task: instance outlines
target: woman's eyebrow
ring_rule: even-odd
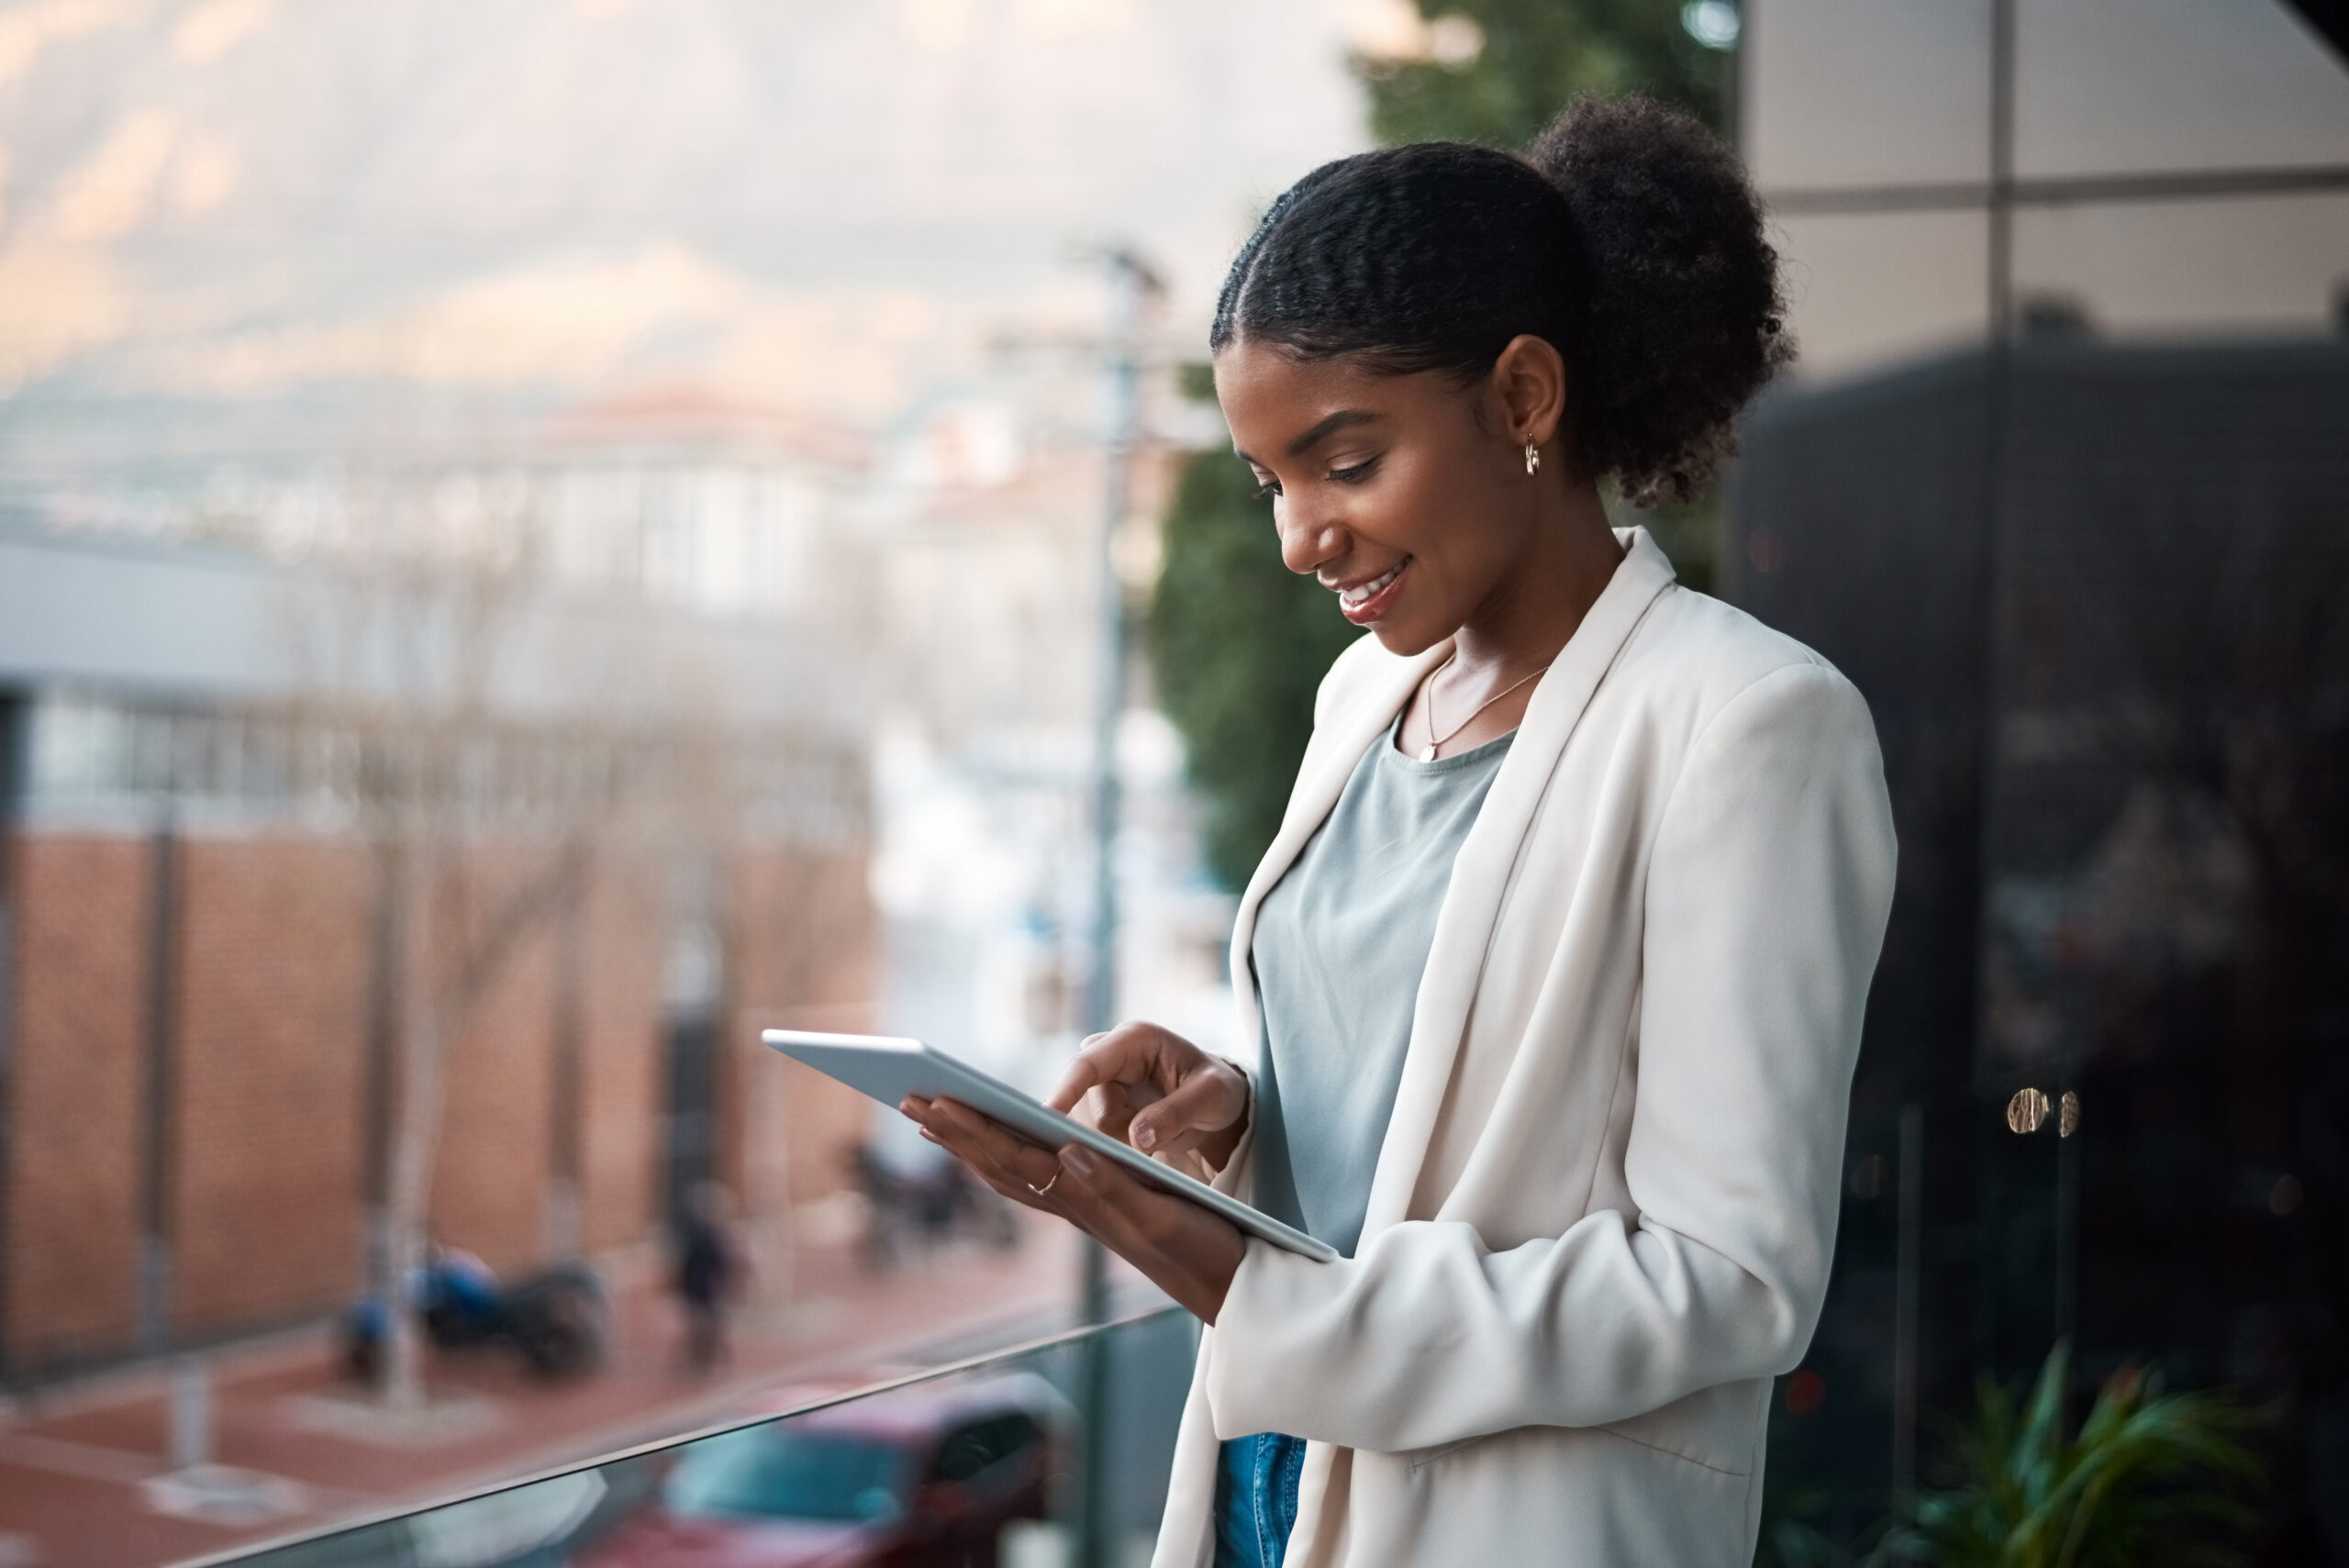
[[[1292,458],[1299,457],[1337,430],[1376,421],[1382,417],[1372,410],[1346,409],[1327,416],[1288,444],[1286,454]],[[1262,466],[1250,453],[1235,447],[1235,454],[1243,461]]]
[[[1300,456],[1322,440],[1338,430],[1358,425],[1375,421],[1380,417],[1370,410],[1348,409],[1334,413],[1323,418],[1289,444],[1286,454],[1293,458]]]

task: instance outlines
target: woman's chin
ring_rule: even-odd
[[[1426,651],[1452,636],[1454,628],[1431,628],[1426,626],[1382,619],[1368,628],[1386,651],[1398,657],[1410,658]]]

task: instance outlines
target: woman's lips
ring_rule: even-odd
[[[1411,562],[1411,558],[1407,557],[1385,574],[1357,587],[1340,593],[1339,598],[1341,612],[1353,625],[1367,625],[1380,618],[1392,606],[1399,591],[1401,581]]]

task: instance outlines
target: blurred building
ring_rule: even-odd
[[[1773,1486],[1788,1516],[1853,1541],[1932,1463],[1935,1411],[1963,1411],[1977,1373],[2019,1377],[2067,1338],[2087,1386],[2124,1362],[2156,1362],[2177,1383],[2232,1385],[2280,1418],[2260,1435],[2273,1471],[2257,1562],[2349,1562],[2349,344],[2339,306],[2349,280],[2349,77],[2337,39],[2280,3],[1847,5],[1838,0],[1767,0],[1751,6],[1743,83],[1746,141],[1785,250],[1805,366],[1755,411],[1732,494],[1721,591],[1825,652],[1867,694],[1882,737],[1901,842],[1900,882],[1855,1086],[1845,1218],[1830,1307],[1773,1431]]]
[[[1039,1090],[1050,1087],[1085,1029],[1097,867],[1093,795],[1107,616],[1103,557],[1107,481],[1098,433],[1097,377],[1076,381],[1074,400],[948,401],[910,425],[897,447],[876,508],[892,695],[875,761],[883,828],[874,879],[888,936],[888,1027],[963,1051]],[[1120,1017],[1148,1017],[1213,1044],[1230,1028],[1223,951],[1232,907],[1201,869],[1179,738],[1151,703],[1145,670],[1130,670],[1115,760],[1123,795],[1112,871],[1119,909],[1115,993]],[[1155,568],[1155,520],[1163,510],[1162,442],[1135,462],[1118,546],[1128,596]]]
[[[852,494],[867,461],[858,442],[772,412],[673,389],[576,410],[499,448],[369,465],[237,454],[183,463],[177,485],[142,474],[138,531],[120,527],[121,496],[92,483],[20,497],[0,542],[0,724],[7,767],[0,884],[6,1178],[0,1198],[0,1363],[14,1380],[319,1315],[365,1290],[398,1118],[400,927],[388,891],[403,846],[369,781],[369,758],[444,754],[466,777],[439,800],[468,930],[521,913],[449,1052],[430,1218],[435,1234],[510,1271],[583,1252],[632,1268],[694,1183],[717,1176],[742,1194],[754,1235],[784,1246],[792,1211],[842,1184],[865,1107],[845,1090],[760,1060],[758,1025],[872,1026],[880,960],[870,892],[866,695],[847,648],[871,639],[871,574],[857,549]],[[516,899],[574,852],[580,870],[536,904]]]

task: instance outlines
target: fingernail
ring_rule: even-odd
[[[1093,1155],[1080,1146],[1069,1145],[1062,1151],[1061,1157],[1063,1163],[1074,1173],[1081,1178],[1088,1178],[1095,1173],[1097,1163]]]
[[[1154,1148],[1158,1141],[1158,1135],[1153,1126],[1141,1126],[1134,1129],[1134,1140],[1137,1147],[1142,1150],[1147,1151]]]

